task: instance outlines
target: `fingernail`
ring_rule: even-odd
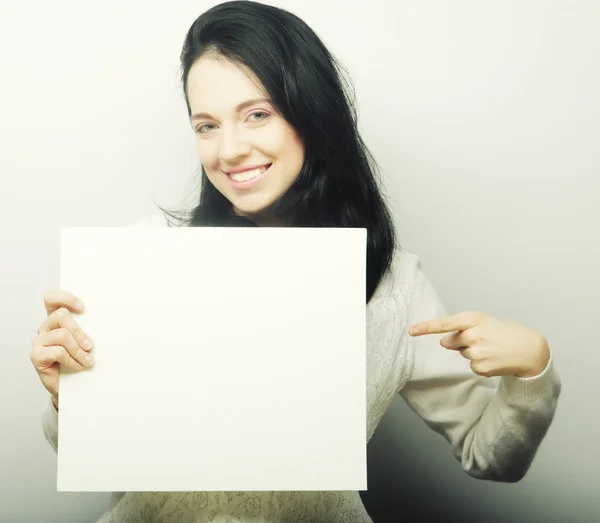
[[[94,363],[94,358],[91,354],[87,354],[85,359],[87,364],[90,366],[92,366]]]
[[[75,303],[76,308],[81,309],[85,308],[83,302],[79,299],[77,299]]]
[[[82,343],[82,346],[85,350],[89,350],[92,346],[92,342],[89,338],[85,338]]]

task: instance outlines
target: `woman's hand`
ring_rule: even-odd
[[[550,360],[550,350],[546,339],[539,333],[514,322],[500,321],[482,312],[464,312],[456,315],[418,323],[411,327],[409,334],[413,336],[432,334],[449,333],[440,340],[440,344],[447,349],[459,351],[462,356],[470,360],[472,372],[486,377],[512,375],[523,378],[537,376],[543,372]]]
[[[54,404],[58,409],[58,388],[60,367],[61,363],[70,369],[82,370],[93,365],[93,356],[89,353],[93,344],[86,334],[82,331],[73,317],[72,312],[81,313],[84,307],[82,302],[67,291],[48,291],[44,296],[44,303],[47,313],[47,319],[43,322],[38,330],[38,335],[33,339],[30,357],[42,383],[52,396]]]

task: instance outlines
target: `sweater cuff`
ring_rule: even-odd
[[[54,405],[50,396],[46,407],[44,410],[42,417],[42,425],[44,434],[47,440],[56,452],[59,444],[57,442],[58,438],[58,412]]]
[[[561,388],[561,381],[555,368],[552,354],[546,367],[542,373],[536,376],[527,378],[522,378],[512,375],[502,376],[500,380],[499,393],[501,397],[506,400],[512,400],[519,399],[524,402],[529,403],[546,400],[551,397],[558,398]]]
[[[52,396],[49,396],[49,404],[46,412],[53,420],[57,420],[58,418],[58,411],[52,399]]]

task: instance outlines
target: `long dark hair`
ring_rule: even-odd
[[[305,146],[305,160],[296,182],[265,212],[287,226],[302,227],[343,227],[366,228],[368,233],[367,254],[367,302],[371,299],[381,279],[391,265],[395,244],[395,233],[392,219],[375,175],[380,169],[358,133],[354,89],[344,68],[328,50],[314,31],[298,17],[286,10],[252,1],[230,1],[215,6],[199,16],[187,33],[181,54],[181,71],[184,94],[189,116],[191,112],[187,91],[188,74],[193,64],[206,53],[215,53],[246,67],[256,75],[282,117],[292,126]],[[190,226],[253,226],[248,219],[235,215],[232,204],[211,184],[203,167],[199,202],[184,221]]]

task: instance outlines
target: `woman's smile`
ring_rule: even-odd
[[[257,185],[264,179],[269,171],[272,164],[263,165],[265,166],[239,172],[231,172],[226,174],[233,186],[237,189],[242,190],[251,188]]]

